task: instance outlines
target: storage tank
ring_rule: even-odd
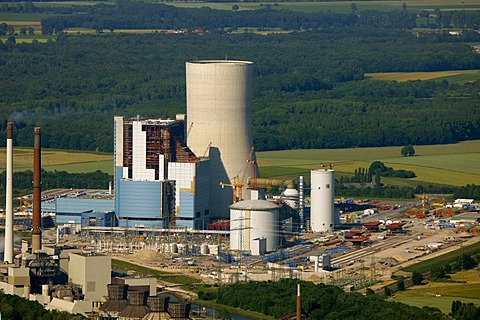
[[[279,207],[271,202],[264,200],[245,200],[236,203],[230,206],[230,250],[250,251],[253,247],[252,240],[259,238],[266,238],[266,251],[275,251],[279,246]]]
[[[208,244],[204,243],[203,245],[202,243],[201,250],[201,255],[208,255],[209,253],[209,248]]]
[[[210,206],[209,211],[211,220],[228,217],[229,211],[228,207],[233,201],[231,187],[221,188],[220,182],[231,183],[231,179],[241,173],[245,168],[249,153],[253,145],[251,112],[253,67],[253,63],[246,61],[217,60],[186,62],[187,128],[187,146],[198,156],[210,156]],[[249,165],[245,177],[253,177],[253,167]]]
[[[311,216],[310,218],[311,230],[315,232],[325,232],[332,231],[334,226],[334,170],[330,169],[311,170]]]

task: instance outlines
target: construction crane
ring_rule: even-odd
[[[250,165],[254,163],[254,178],[256,178],[256,161],[254,158],[254,147],[252,147],[250,151],[245,165],[243,169],[236,176],[231,179],[231,183],[226,183],[220,182],[220,185],[222,188],[227,187],[232,187],[233,197],[233,203],[243,200],[243,187],[247,186],[246,177],[247,172]]]

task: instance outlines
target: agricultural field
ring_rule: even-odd
[[[415,157],[400,157],[400,147],[337,149],[293,150],[256,152],[261,177],[269,178],[296,178],[300,175],[304,175],[308,182],[311,170],[321,168],[322,163],[328,168],[331,163],[339,176],[350,176],[359,167],[368,168],[373,161],[381,161],[397,170],[401,169],[414,171],[418,177],[412,179],[382,178],[383,183],[398,185],[414,186],[423,183],[457,185],[480,184],[480,140],[463,142],[456,144],[432,146],[415,146],[416,153]],[[113,174],[113,156],[110,154],[48,149],[43,148],[42,157],[42,167],[48,171],[89,172],[100,170],[109,174]],[[28,148],[15,148],[14,155],[15,171],[32,170],[33,160],[33,150]],[[0,170],[5,170],[5,150],[3,147],[0,151]]]
[[[113,156],[109,154],[99,153],[75,152],[77,151],[47,149],[43,148],[42,151],[42,168],[48,171],[65,171],[73,173],[88,172],[92,172],[99,170],[113,175]],[[17,171],[33,170],[33,149],[29,148],[14,148],[14,170]],[[6,164],[6,148],[0,148],[0,171],[5,170]]]
[[[257,154],[260,173],[262,177],[285,177],[303,175],[308,179],[310,170],[321,168],[321,164],[328,166],[331,162],[338,175],[350,175],[359,167],[368,168],[373,161],[381,161],[397,170],[401,169],[414,171],[418,177],[411,179],[400,179],[388,178],[388,183],[402,185],[416,185],[422,182],[437,184],[461,185],[472,184],[480,184],[480,141],[468,141],[455,144],[432,146],[415,146],[416,155],[412,157],[400,157],[400,147],[365,148],[322,150],[294,150],[259,152]]]
[[[443,312],[447,314],[450,312],[452,301],[459,300],[465,303],[473,303],[480,306],[480,268],[478,267],[468,270],[463,270],[450,275],[451,279],[447,282],[430,282],[426,284],[411,287],[404,291],[397,291],[392,299],[394,301],[400,302],[415,306],[421,307],[426,306],[439,308]],[[422,273],[429,271],[435,266],[446,264],[455,259],[461,252],[468,254],[478,252],[480,246],[480,242],[476,243],[451,252],[440,255],[437,257],[414,264],[405,268],[404,271],[411,271],[415,270]]]
[[[308,12],[331,11],[343,13],[348,13],[352,12],[351,4],[355,3],[358,11],[371,9],[387,11],[398,9],[403,11],[403,4],[406,3],[409,11],[419,11],[428,10],[432,11],[436,8],[443,10],[473,10],[480,9],[480,3],[475,0],[468,0],[464,1],[458,0],[435,0],[431,1],[425,0],[413,0],[411,1],[354,1],[348,2],[344,1],[312,2],[284,2],[272,3],[272,7],[278,9],[287,9],[293,11]],[[206,6],[214,9],[223,10],[231,10],[233,3],[190,2],[168,2],[167,4],[179,7],[197,8]],[[252,3],[238,2],[240,10],[253,10],[263,8],[267,3]]]
[[[445,79],[451,83],[463,83],[480,79],[480,70],[459,70],[457,71],[449,71],[427,72],[403,72],[381,73],[366,73],[365,77],[377,80],[392,81],[402,82],[416,80],[433,80],[431,79],[441,80]]]
[[[480,299],[475,299],[459,297],[443,296],[438,297],[434,295],[428,295],[426,296],[397,297],[393,299],[395,302],[399,302],[410,305],[418,307],[431,307],[440,309],[443,313],[448,314],[451,310],[451,306],[453,301],[459,300],[463,303],[472,303],[476,305],[480,305]],[[436,292],[444,292],[440,290]],[[477,291],[479,286],[476,286]]]

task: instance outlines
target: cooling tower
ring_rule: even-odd
[[[330,169],[321,169],[317,170],[312,170],[311,175],[311,230],[315,232],[324,232],[333,231],[334,225],[334,170]]]
[[[187,144],[198,157],[210,155],[210,220],[229,217],[229,205],[233,202],[232,187],[220,188],[220,182],[231,183],[232,178],[243,173],[246,167],[245,177],[253,177],[253,169],[251,165],[246,168],[248,156],[253,145],[251,117],[253,63],[245,61],[211,60],[207,61],[186,62],[187,119]]]

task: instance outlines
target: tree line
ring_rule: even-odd
[[[336,27],[359,26],[368,26],[382,28],[397,28],[410,29],[416,26],[416,14],[403,10],[396,10],[388,12],[373,10],[362,11],[357,14],[351,13],[338,13],[330,11],[322,11],[313,13],[297,12],[278,8],[268,5],[259,10],[235,11],[216,10],[207,7],[195,8],[180,8],[163,4],[155,4],[140,2],[121,1],[114,5],[100,4],[88,7],[86,13],[55,16],[42,19],[42,29],[44,34],[59,33],[67,28],[80,27],[99,30],[108,29],[112,31],[116,29],[180,29],[184,28],[191,29],[200,28],[211,31],[228,29],[233,30],[243,27],[249,27],[262,29],[269,28],[278,28],[284,30],[304,30]],[[82,7],[82,11],[86,8]]]
[[[338,287],[321,284],[316,285],[310,282],[300,282],[302,297],[302,313],[306,315],[308,319],[367,319],[371,320],[380,319],[447,319],[446,315],[442,314],[439,309],[426,307],[422,308],[409,306],[400,303],[385,301],[384,297],[376,295],[363,296],[357,293],[347,293]],[[258,312],[275,317],[276,319],[294,314],[296,302],[296,285],[299,281],[286,279],[276,282],[253,282],[236,284],[220,287],[217,292],[199,293],[199,299],[214,300],[218,303]]]

